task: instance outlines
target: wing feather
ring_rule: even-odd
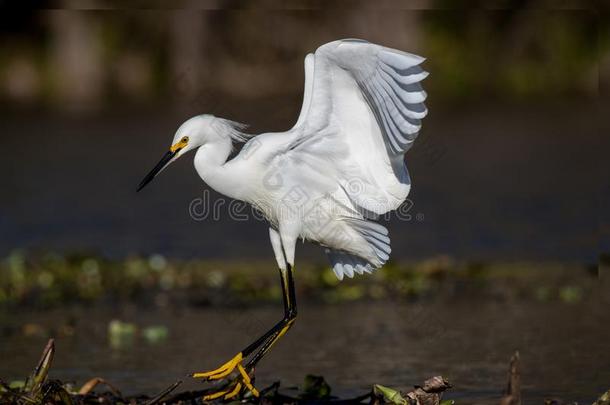
[[[419,66],[425,59],[419,56],[359,40],[339,40],[324,45],[305,58],[305,85],[303,105],[297,122],[293,128],[293,139],[283,151],[278,151],[278,155],[290,155],[291,159],[283,159],[298,161],[320,171],[321,175],[336,179],[337,186],[344,189],[355,208],[378,215],[397,208],[406,198],[410,190],[410,180],[404,161],[404,153],[410,149],[421,129],[421,120],[428,114],[424,102],[427,96],[420,83],[428,74]],[[351,187],[356,180],[359,187]]]

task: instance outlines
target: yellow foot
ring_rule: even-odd
[[[243,357],[241,352],[217,369],[207,372],[193,373],[192,378],[202,378],[206,380],[219,380],[228,376],[237,370],[239,374],[227,388],[204,396],[202,400],[207,401],[217,399],[221,397],[224,399],[230,399],[235,397],[244,389],[246,389],[252,393],[255,397],[259,397],[259,393],[253,385],[251,381],[251,377],[242,365]]]
[[[236,368],[239,363],[240,366],[243,359],[242,353],[240,352],[235,356],[227,362],[216,369],[211,371],[194,373],[192,376],[194,378],[202,378],[206,380],[214,380],[221,379],[231,374]]]

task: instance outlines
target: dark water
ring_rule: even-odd
[[[610,146],[596,117],[605,107],[593,102],[565,103],[533,103],[526,105],[471,105],[435,106],[432,99],[422,135],[407,157],[413,181],[409,219],[400,221],[395,219],[390,222],[394,258],[416,258],[444,253],[469,259],[545,259],[596,262],[600,230],[607,233],[608,226],[599,227],[601,190],[608,190],[602,179],[608,176],[600,167],[603,152]],[[189,214],[189,203],[204,196],[205,187],[192,167],[192,157],[183,158],[141,193],[135,194],[135,186],[165,151],[179,123],[192,114],[153,109],[149,111],[110,113],[81,117],[55,114],[13,114],[0,120],[0,134],[2,186],[0,190],[0,255],[21,247],[65,250],[87,249],[113,256],[123,256],[132,252],[159,253],[175,257],[260,257],[272,259],[265,224],[253,220],[242,222],[229,219],[227,205],[219,207],[220,219],[194,220]],[[251,123],[254,131],[284,130],[290,126],[300,107],[300,97],[257,101],[224,100],[216,114]],[[304,247],[297,254],[324,260],[318,248]],[[603,249],[610,249],[610,238],[601,244]],[[220,196],[211,193],[209,205]]]
[[[459,302],[432,304],[362,303],[333,306],[302,304],[296,325],[257,368],[257,384],[262,387],[280,378],[284,387],[299,384],[308,372],[325,376],[333,388],[333,393],[344,396],[366,392],[374,382],[405,389],[431,376],[441,374],[450,380],[455,387],[448,396],[462,403],[495,404],[504,388],[509,357],[518,348],[522,359],[523,400],[528,404],[541,404],[544,397],[557,397],[589,404],[610,386],[610,331],[607,307],[594,300],[572,305],[543,303],[503,303],[463,299]],[[49,328],[64,322],[69,312],[77,320],[73,337],[59,337],[52,377],[76,381],[81,384],[90,377],[102,376],[128,393],[155,393],[192,370],[200,371],[218,366],[278,319],[280,307],[260,307],[227,310],[205,309],[174,313],[137,311],[124,308],[118,311],[84,309],[40,314],[27,313],[15,314],[3,320],[3,325],[12,331],[0,337],[0,379],[22,378],[31,371],[45,342],[45,338],[25,337],[18,331],[26,322],[38,322]],[[105,325],[115,315],[143,326],[161,324],[167,325],[170,333],[166,342],[153,345],[138,340],[133,347],[122,350],[110,349]],[[183,389],[199,386],[187,379]]]

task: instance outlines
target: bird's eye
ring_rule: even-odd
[[[181,140],[181,143],[187,143],[189,139],[188,136],[184,136]]]

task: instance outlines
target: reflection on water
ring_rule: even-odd
[[[572,305],[557,303],[501,303],[489,301],[469,300],[450,304],[363,303],[328,306],[303,303],[296,325],[257,368],[257,384],[262,387],[280,378],[284,387],[299,384],[307,373],[324,375],[338,395],[350,395],[365,391],[374,383],[406,388],[433,375],[441,374],[450,380],[455,387],[449,395],[463,403],[496,403],[505,384],[508,361],[513,351],[518,348],[522,357],[524,399],[527,404],[541,404],[543,398],[551,396],[588,403],[610,386],[610,353],[607,349],[610,334],[607,309],[591,302]],[[58,327],[70,313],[76,321],[74,336],[58,338],[52,377],[75,381],[80,384],[90,377],[102,376],[129,393],[156,392],[190,372],[216,367],[280,318],[280,307],[255,307],[240,309],[202,309],[171,312],[159,312],[125,309],[119,310],[83,309],[60,312],[19,314],[2,320],[6,332],[0,338],[0,377],[6,380],[25,376],[37,360],[46,338],[23,338],[20,327],[29,322],[38,322],[48,327]],[[164,343],[153,345],[137,340],[133,347],[123,350],[109,349],[106,325],[115,316],[142,326],[165,324],[171,333]],[[183,389],[198,387],[188,379]]]

